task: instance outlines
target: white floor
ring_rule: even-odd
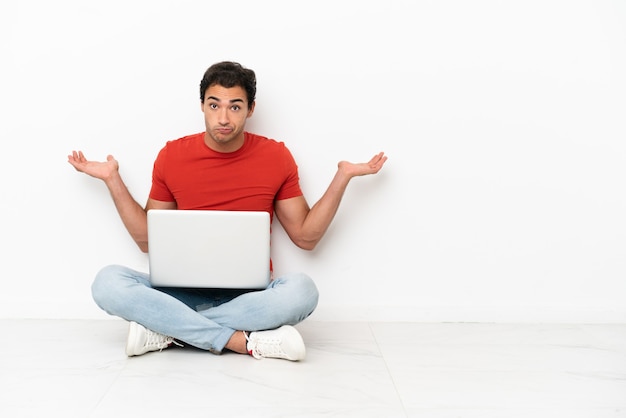
[[[0,417],[159,417],[164,416],[225,417],[441,417],[503,418],[514,417],[587,418],[626,417],[626,325],[461,324],[304,322],[298,326],[307,345],[307,358],[301,362],[270,359],[256,360],[250,357],[231,353],[217,356],[191,348],[172,348],[128,359],[123,352],[128,324],[120,320],[64,321],[40,320],[0,320],[0,330],[4,336],[0,361]]]

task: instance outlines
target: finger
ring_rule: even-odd
[[[380,171],[380,170],[386,161],[387,159],[387,157],[380,156],[382,157],[377,161],[375,163],[372,168],[377,172]]]
[[[381,158],[380,154],[377,154],[370,160],[369,165],[371,166],[375,166],[379,163]]]
[[[380,152],[374,156],[371,161],[373,162],[377,162],[381,160],[382,159],[384,154],[383,152]]]

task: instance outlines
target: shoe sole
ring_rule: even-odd
[[[129,324],[129,327],[126,347],[125,351],[127,356],[131,357],[139,354],[135,353],[133,348],[137,345],[137,339],[140,333],[138,327],[140,326],[136,323],[131,321]]]

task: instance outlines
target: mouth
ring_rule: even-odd
[[[218,128],[214,130],[219,134],[224,135],[226,135],[232,132],[232,128],[222,127],[223,128]]]

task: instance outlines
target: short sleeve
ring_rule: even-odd
[[[276,196],[276,200],[282,200],[304,195],[303,194],[299,182],[298,168],[293,156],[286,146],[283,145],[283,162],[286,173],[286,177]]]
[[[161,149],[153,165],[152,182],[152,186],[149,195],[151,199],[160,201],[171,202],[175,201],[174,197],[167,185],[165,176],[166,170],[165,170],[167,163],[167,145]]]

